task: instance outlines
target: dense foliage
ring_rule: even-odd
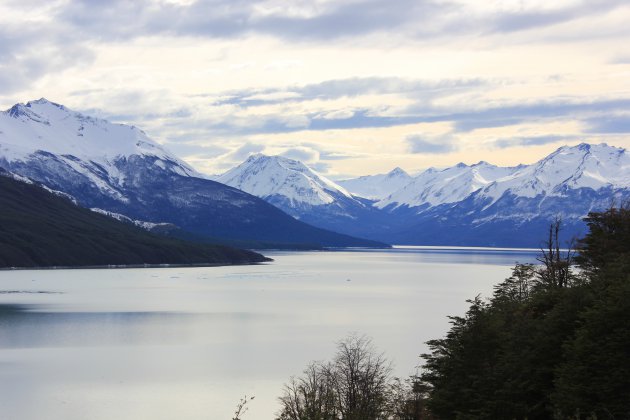
[[[67,199],[54,195],[38,186],[24,183],[0,175],[0,267],[86,266],[120,264],[231,264],[264,261],[265,257],[256,253],[223,246],[195,244],[151,234],[130,224],[124,223],[79,207]]]
[[[571,253],[561,254],[558,237],[559,223],[551,226],[548,244],[541,257],[542,266],[518,265],[514,268],[512,276],[496,287],[493,296],[487,301],[478,297],[471,300],[468,312],[462,317],[451,317],[452,326],[446,337],[428,342],[431,352],[422,356],[425,360],[424,370],[417,384],[428,388],[427,403],[433,415],[442,419],[519,419],[568,418],[623,419],[630,418],[630,208],[622,207],[599,213],[591,213],[586,220],[590,231],[578,244],[577,272],[571,268]]]

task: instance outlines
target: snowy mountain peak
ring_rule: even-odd
[[[256,153],[248,157],[248,159],[244,162],[250,165],[267,166],[276,166],[289,171],[294,171],[306,174],[316,174],[316,176],[322,177],[322,175],[318,174],[314,171],[299,161],[277,155],[271,156],[260,153]]]
[[[339,181],[339,183],[353,194],[362,197],[373,200],[378,200],[382,199],[411,182],[412,178],[409,174],[397,166],[391,171],[385,174],[370,175],[357,178]]]
[[[111,167],[117,160],[129,158],[134,155],[148,157],[164,162],[182,174],[198,175],[193,169],[170,153],[140,130],[132,126],[111,123],[106,120],[91,117],[71,110],[61,105],[42,98],[22,104],[16,104],[8,110],[0,113],[0,157],[8,161],[23,161],[35,154],[42,151],[58,156],[69,156],[76,160],[95,162],[104,167]]]
[[[474,192],[490,184],[500,178],[508,175],[515,171],[515,168],[501,168],[483,161],[477,164],[469,166],[463,163],[459,163],[452,167],[441,170],[430,168],[416,177],[402,188],[375,204],[379,208],[406,206],[410,207],[433,206],[461,201]]]
[[[475,164],[471,165],[472,167],[489,166],[494,166],[496,165],[492,165],[487,162],[482,160]]]
[[[36,179],[52,179],[64,175],[73,178],[76,184],[95,189],[118,201],[128,200],[120,191],[124,184],[135,181],[134,170],[141,162],[156,171],[171,174],[201,177],[196,171],[152,140],[143,132],[133,127],[87,116],[41,97],[25,104],[16,104],[8,110],[0,113],[0,166],[32,176]]]
[[[596,190],[603,187],[622,188],[630,188],[630,159],[625,150],[603,144],[594,145],[582,143],[575,146],[564,146],[532,165],[519,165],[515,167],[498,167],[485,161],[469,166],[463,163],[441,170],[428,170],[417,176],[412,182],[376,204],[378,208],[409,206],[407,207],[436,206],[441,204],[458,202],[479,191],[479,198],[490,198],[492,203],[496,201],[507,192],[520,197],[534,197],[540,195],[562,195],[565,191],[581,188],[590,188]]]
[[[500,180],[484,189],[482,196],[490,197],[495,201],[508,191],[513,195],[525,197],[534,197],[538,195],[561,195],[568,189],[589,188],[595,190],[606,187],[619,188],[630,188],[630,158],[625,149],[609,146],[605,143],[594,145],[584,143],[574,146],[563,146],[539,161],[529,166],[523,166],[510,177]]]
[[[29,101],[27,104],[27,106],[33,104],[43,105],[45,104],[54,106],[60,108],[65,108],[64,106],[53,102],[43,97],[42,98],[35,100]]]
[[[298,161],[280,156],[269,156],[259,153],[250,156],[241,164],[216,178],[217,181],[226,184],[262,198],[277,197],[282,197],[297,207],[306,205],[313,206],[332,204],[341,197],[353,200],[352,196],[347,190]]]
[[[401,177],[408,176],[408,173],[399,167],[397,167],[395,168],[386,175],[390,178],[397,177]]]

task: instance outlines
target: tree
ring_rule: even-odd
[[[302,377],[292,377],[289,382],[284,387],[284,395],[279,399],[283,409],[278,419],[285,420],[334,420],[338,418],[338,411],[336,401],[336,395],[333,388],[332,379],[329,374],[331,368],[319,362],[312,362],[304,371]]]
[[[555,287],[560,288],[568,286],[573,277],[571,269],[574,253],[572,243],[569,243],[568,249],[564,256],[561,251],[559,235],[561,228],[561,218],[556,218],[549,226],[548,240],[545,243],[545,247],[541,249],[541,255],[536,259],[544,265],[538,272],[538,276],[540,280],[540,285],[544,287]]]
[[[428,420],[433,419],[429,411],[426,403],[428,395],[429,389],[428,385],[421,380],[418,376],[412,376],[406,379],[394,378],[389,387],[388,403],[387,407],[388,419],[395,420]]]
[[[516,264],[512,271],[512,275],[497,286],[495,286],[493,296],[494,301],[500,301],[521,303],[527,301],[530,297],[535,284],[535,277],[537,273],[536,269],[533,264]]]
[[[377,353],[370,339],[364,336],[352,335],[338,343],[336,356],[328,363],[312,363],[304,372],[304,376],[297,378],[291,378],[289,384],[285,385],[284,394],[279,398],[282,408],[278,418],[284,420],[378,420],[387,418],[387,407],[391,368],[389,362],[382,353]]]
[[[441,418],[463,418],[470,419],[503,418],[517,419],[526,418],[630,418],[630,267],[630,212],[627,207],[589,214],[587,220],[590,230],[586,237],[578,242],[580,255],[576,259],[583,273],[578,277],[571,271],[573,253],[561,251],[559,241],[560,224],[558,220],[550,226],[549,239],[539,259],[543,266],[517,265],[510,277],[496,287],[492,298],[486,301],[476,298],[470,301],[470,308],[464,317],[451,317],[451,328],[445,338],[428,341],[431,352],[422,356],[425,360],[421,377],[429,387],[427,400],[432,413]]]
[[[577,260],[589,281],[583,288],[587,288],[592,296],[592,303],[584,307],[578,319],[578,327],[573,338],[564,345],[564,362],[557,368],[553,401],[559,416],[593,416],[599,418],[630,418],[630,207],[626,204],[618,208],[612,208],[600,213],[590,213],[586,219],[589,227],[589,233],[578,242],[580,253]]]
[[[239,402],[234,413],[234,418],[233,416],[232,420],[242,420],[242,417],[248,410],[247,404],[255,398],[254,396],[250,397],[249,398],[245,395]]]
[[[576,261],[585,272],[592,275],[604,270],[610,272],[615,278],[630,271],[630,201],[617,208],[613,207],[604,212],[591,212],[585,219],[589,228],[588,234],[578,242],[578,254]]]

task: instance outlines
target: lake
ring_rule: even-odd
[[[265,265],[220,267],[71,270],[24,270],[0,272],[0,420],[154,420],[231,419],[238,400],[245,395],[255,397],[243,419],[272,419],[278,408],[277,398],[289,376],[300,374],[310,361],[330,359],[335,353],[335,342],[354,332],[371,337],[375,346],[394,362],[396,375],[406,376],[415,372],[427,340],[442,337],[449,327],[447,315],[462,315],[469,305],[464,301],[479,294],[490,296],[493,286],[509,276],[514,262],[535,262],[536,251],[491,249],[402,247],[389,250],[357,250],[314,252],[264,252],[276,260]]]

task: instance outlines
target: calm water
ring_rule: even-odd
[[[479,294],[490,295],[492,286],[508,276],[515,261],[532,262],[536,254],[522,250],[498,250],[402,248],[389,251],[266,253],[276,260],[268,265],[235,267],[89,270],[0,271],[0,420],[93,420],[231,419],[235,405],[244,394],[255,396],[244,419],[271,419],[278,408],[276,401],[283,383],[293,374],[299,374],[311,360],[330,358],[334,354],[336,341],[355,331],[372,337],[375,345],[394,361],[397,375],[412,374],[428,339],[441,337],[448,328],[447,315],[462,314],[467,308],[465,300]]]

